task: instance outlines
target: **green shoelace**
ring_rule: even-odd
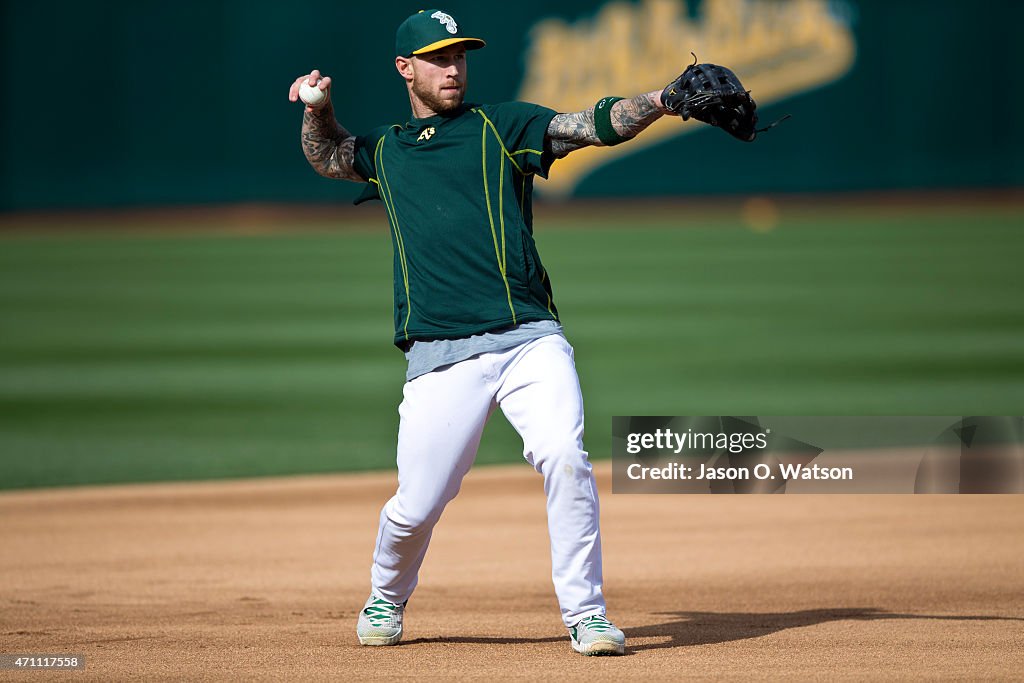
[[[615,627],[602,615],[594,615],[583,619],[580,623],[581,625],[585,625],[588,629],[599,633],[609,631]]]
[[[373,603],[365,607],[363,611],[371,625],[375,627],[380,627],[389,625],[401,606],[389,602],[382,599],[375,599]]]

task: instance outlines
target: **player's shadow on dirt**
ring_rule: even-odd
[[[670,620],[645,626],[623,628],[627,638],[627,654],[647,650],[696,646],[756,638],[789,629],[813,626],[834,621],[915,620],[924,619],[958,621],[1015,621],[1024,622],[1024,618],[980,615],[972,616],[929,615],[893,613],[873,608],[835,608],[776,613],[726,613],[681,611],[656,614],[673,617]],[[564,642],[567,637],[522,638],[452,636],[412,639],[408,643],[521,644],[555,642]],[[658,643],[635,643],[637,639],[656,638]]]
[[[667,622],[640,627],[624,628],[628,639],[658,638],[661,642],[637,644],[627,647],[632,651],[695,646],[756,638],[789,629],[813,626],[835,621],[916,620],[983,621],[995,620],[1014,621],[1024,621],[1024,618],[979,615],[969,616],[933,615],[895,613],[873,608],[835,608],[776,613],[750,613],[678,612],[661,613],[675,618]]]

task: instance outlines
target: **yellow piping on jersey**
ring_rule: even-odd
[[[487,115],[481,109],[473,109],[473,111],[482,117],[485,122],[485,128],[489,126],[504,154],[512,163],[520,174],[524,174],[523,170],[512,157],[517,154],[530,153],[541,155],[540,151],[529,149],[520,150],[513,153],[509,153],[495,127]]]
[[[505,156],[500,157],[499,178],[499,217],[501,236],[502,272],[507,275],[507,253],[504,219],[503,198],[504,194],[503,190],[504,168]]]
[[[411,315],[411,301],[409,285],[408,268],[404,248],[404,243],[399,226],[396,209],[394,205],[393,198],[386,176],[383,160],[383,143],[386,136],[381,136],[375,150],[375,164],[379,170],[386,192],[381,195],[390,216],[396,239],[406,296],[407,312],[403,330],[407,341],[408,337],[408,326]]]
[[[538,155],[542,155],[541,151],[530,149],[522,149],[524,150],[519,150],[511,153],[510,157],[511,156],[528,153],[533,153]]]
[[[553,319],[557,320],[557,318],[551,309],[552,301],[550,293],[547,293],[547,310],[551,315]],[[546,278],[546,271],[542,267],[541,272],[541,283],[543,284]]]
[[[495,229],[491,207],[491,202],[487,177],[486,143],[487,139],[487,125],[482,125],[482,174],[489,221],[498,266],[506,291],[508,304],[513,317],[513,325],[517,324],[515,310],[512,302],[510,288],[507,277],[505,265],[505,242],[503,212],[503,165],[504,157],[500,157],[502,161],[499,179],[499,210],[501,226],[501,247],[499,252],[498,238]]]

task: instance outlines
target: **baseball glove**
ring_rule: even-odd
[[[756,103],[734,73],[728,68],[713,64],[696,64],[697,59],[694,54],[694,62],[674,81],[665,88],[662,94],[662,102],[666,107],[686,120],[693,118],[724,130],[741,141],[753,141],[758,134],[773,127],[789,116],[788,115],[765,128],[757,129]]]

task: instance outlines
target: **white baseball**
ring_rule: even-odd
[[[299,90],[299,97],[305,104],[313,106],[321,104],[326,97],[326,93],[317,86],[310,86],[307,79],[301,82]]]

